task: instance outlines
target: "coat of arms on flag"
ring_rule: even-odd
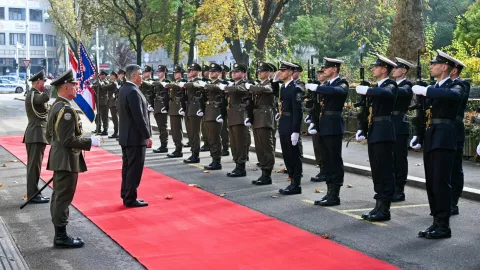
[[[84,45],[80,41],[79,46],[79,50],[78,54],[79,58],[77,62],[73,53],[69,49],[70,59],[70,64],[72,68],[76,68],[78,84],[78,89],[76,97],[74,100],[79,107],[83,112],[90,122],[93,122],[95,118],[95,94],[91,84],[89,80],[95,73],[95,69],[85,49]]]

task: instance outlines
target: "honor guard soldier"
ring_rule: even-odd
[[[206,126],[202,117],[201,126],[201,131],[203,144],[200,148],[201,153],[202,152],[206,152],[210,151],[210,146],[209,148],[208,142]],[[205,64],[202,68],[202,81],[207,83],[211,83],[211,79],[209,78],[210,66]],[[204,91],[203,95],[207,95],[206,94],[205,88],[203,91]],[[203,104],[206,100],[206,97],[202,97],[204,98]]]
[[[114,133],[110,136],[107,138],[118,138],[118,114],[116,105],[117,101],[119,87],[118,82],[118,76],[116,72],[112,71],[110,74],[110,83],[105,87],[107,87],[108,97],[108,106],[110,110],[110,113],[114,128]]]
[[[185,114],[185,104],[184,85],[187,81],[183,77],[184,69],[180,65],[176,65],[173,72],[175,82],[166,84],[163,86],[168,89],[169,93],[169,97],[168,114],[170,118],[171,131],[172,137],[175,147],[175,151],[167,155],[167,157],[174,158],[183,157],[182,147],[183,147],[182,141],[183,137],[182,128],[182,119]]]
[[[67,236],[66,227],[68,223],[69,213],[69,206],[74,198],[79,172],[83,172],[87,170],[82,151],[89,151],[92,146],[98,146],[103,142],[102,138],[94,135],[90,138],[83,138],[83,132],[81,126],[80,119],[70,101],[76,97],[77,89],[72,70],[69,70],[50,83],[57,88],[58,97],[53,104],[48,115],[46,135],[47,139],[51,146],[48,160],[47,169],[54,171],[53,176],[53,190],[51,202],[51,211],[52,221],[55,228],[54,247],[59,248],[78,248],[84,246],[84,242],[81,238]]]
[[[407,180],[408,170],[408,141],[410,134],[410,127],[406,117],[406,114],[412,101],[413,93],[411,89],[413,85],[411,81],[407,80],[406,76],[409,70],[415,66],[413,64],[401,58],[395,57],[397,66],[393,69],[392,78],[395,79],[398,86],[397,96],[394,109],[392,113],[391,119],[394,126],[396,138],[393,149],[394,155],[394,164],[395,184],[396,184],[394,196],[392,202],[397,202],[405,200],[404,188]]]
[[[441,51],[437,50],[438,55],[435,59],[431,61],[430,69],[430,73],[438,82],[433,86],[425,87],[417,85],[413,86],[412,90],[417,95],[426,96],[426,116],[427,120],[424,138],[423,147],[425,173],[427,192],[431,214],[434,218],[431,226],[425,230],[418,233],[419,237],[425,237],[431,239],[451,238],[451,230],[449,226],[449,220],[451,215],[452,195],[451,182],[452,170],[454,162],[457,145],[457,135],[454,123],[458,112],[458,108],[461,103],[462,94],[464,86],[461,81],[451,81],[450,74],[452,70],[456,65],[455,59]],[[412,141],[411,144],[416,148],[417,144],[421,145],[423,143]]]
[[[278,112],[275,118],[279,120],[278,132],[280,136],[280,140],[283,157],[288,173],[291,177],[291,181],[290,185],[283,189],[278,190],[280,194],[287,195],[302,194],[301,186],[302,168],[301,153],[298,145],[303,114],[302,109],[302,103],[304,95],[303,89],[297,86],[293,80],[293,73],[298,66],[292,63],[284,61],[280,66],[280,78],[284,83],[280,89],[278,104]]]
[[[207,170],[221,170],[222,168],[221,162],[222,152],[222,125],[226,124],[224,123],[225,115],[222,109],[225,107],[224,100],[224,95],[222,91],[219,87],[222,84],[227,83],[220,79],[220,74],[225,72],[220,65],[213,63],[210,66],[209,76],[212,81],[208,84],[205,85],[206,94],[205,109],[203,120],[207,131],[208,144],[210,148],[210,154],[212,158],[212,162],[203,168]]]
[[[252,181],[252,184],[259,185],[265,185],[272,184],[271,175],[275,161],[274,133],[275,111],[275,98],[272,86],[269,78],[274,69],[272,64],[264,62],[260,62],[257,69],[258,77],[260,81],[258,84],[254,85],[247,83],[245,85],[248,90],[253,94],[253,107],[253,119],[245,119],[245,126],[252,126],[253,121],[253,132],[257,157],[263,174],[256,180]]]
[[[227,96],[222,92],[224,100],[223,104],[222,113],[224,121],[223,125],[222,126],[221,136],[222,152],[222,156],[229,156],[230,154],[229,150],[230,146],[230,139],[228,125],[228,119],[227,106],[228,102],[227,100]],[[232,78],[231,64],[230,67],[226,66],[227,65],[222,65],[222,80],[227,83],[230,82],[235,82]],[[229,76],[227,80],[226,75],[228,72]]]
[[[339,77],[340,68],[344,61],[331,58],[324,58],[324,70],[323,74],[328,81],[324,85],[312,84],[307,84],[306,88],[311,91],[321,94],[321,100],[320,115],[318,131],[314,129],[314,125],[310,123],[309,132],[312,134],[319,134],[320,150],[324,167],[324,172],[326,176],[327,193],[320,201],[315,201],[315,205],[326,206],[334,206],[340,204],[340,200],[339,193],[344,181],[344,169],[342,155],[342,142],[344,134],[344,121],[342,117],[343,108],[348,94],[349,86],[348,81]]]
[[[359,124],[360,128],[356,134],[356,141],[363,141],[368,137],[368,151],[374,186],[376,204],[375,208],[368,213],[362,215],[362,218],[371,221],[386,221],[391,219],[390,207],[395,191],[395,182],[394,169],[393,150],[395,139],[395,131],[391,120],[391,116],[397,94],[397,85],[395,81],[390,79],[389,75],[396,66],[394,62],[383,56],[377,54],[378,59],[371,65],[371,72],[378,82],[372,87],[361,85],[356,87],[357,94],[366,95],[367,105],[369,112],[367,119],[362,119]]]
[[[154,80],[152,77],[152,73],[154,72],[153,67],[147,65],[144,67],[143,74],[143,79],[142,83],[139,88],[142,93],[145,97],[147,101],[149,114],[148,115],[150,130],[151,134],[152,134],[151,130],[150,113],[154,111],[153,107],[154,101],[154,89],[153,84]]]
[[[38,192],[38,184],[40,177],[42,163],[46,146],[48,142],[46,138],[46,128],[48,112],[48,101],[50,100],[51,92],[51,87],[45,87],[46,78],[43,69],[29,80],[33,84],[31,89],[25,97],[25,110],[27,115],[28,121],[27,127],[24,134],[23,143],[25,143],[27,152],[27,198],[29,199]],[[48,203],[50,199],[40,194],[31,200],[32,203]]]
[[[455,59],[455,66],[450,74],[450,78],[455,82],[461,82],[464,86],[460,92],[461,98],[456,117],[454,126],[455,126],[457,138],[457,147],[454,160],[452,171],[452,178],[451,182],[452,192],[452,200],[451,215],[459,215],[458,202],[460,197],[463,190],[464,182],[464,177],[462,164],[463,158],[463,153],[465,141],[465,127],[463,122],[465,110],[467,105],[470,92],[470,83],[466,81],[459,78],[461,71],[467,66],[457,59]]]
[[[98,109],[97,107],[96,125],[97,123],[96,133],[103,136],[108,136],[108,128],[109,124],[108,115],[108,92],[106,87],[107,81],[106,82],[107,71],[101,70],[99,74],[99,78],[95,81],[94,86],[96,92]],[[103,124],[103,132],[100,131]]]
[[[184,87],[186,90],[186,104],[187,108],[186,111],[185,122],[187,127],[187,133],[191,147],[191,151],[192,155],[187,159],[183,161],[186,163],[199,163],[200,161],[199,155],[200,149],[200,134],[201,120],[204,114],[203,108],[202,101],[202,96],[203,88],[206,84],[199,76],[202,69],[200,65],[194,63],[189,66],[188,70],[191,80],[184,85]]]
[[[117,84],[119,85],[119,88],[125,84],[126,82],[125,74],[126,74],[125,70],[121,69],[119,69],[117,73],[118,73],[118,80]],[[117,101],[118,103],[118,98]]]
[[[248,152],[246,147],[248,139],[247,137],[250,136],[248,127],[245,126],[246,106],[246,97],[247,99],[249,94],[245,86],[246,80],[244,79],[247,72],[247,68],[244,64],[234,63],[232,71],[232,78],[235,82],[227,84],[219,84],[220,89],[225,91],[228,102],[227,113],[229,134],[233,158],[236,164],[236,168],[231,172],[226,174],[229,177],[239,177],[246,176],[245,162],[247,161]]]
[[[168,134],[167,125],[168,119],[169,91],[165,88],[163,84],[167,84],[171,82],[165,78],[168,73],[168,68],[164,65],[158,65],[157,76],[158,74],[158,80],[153,83],[154,89],[154,115],[160,135],[159,135],[161,146],[157,149],[152,150],[155,153],[168,153]]]

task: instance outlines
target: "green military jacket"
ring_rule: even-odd
[[[249,90],[254,94],[253,101],[254,99],[254,109],[253,111],[254,115],[253,128],[274,128],[274,120],[275,112],[274,108],[275,104],[275,97],[273,89],[270,80],[267,79],[261,82],[256,85],[252,85]]]
[[[170,97],[169,104],[168,115],[173,116],[182,116],[178,113],[181,108],[185,109],[183,104],[184,100],[184,89],[178,86],[179,81],[180,82],[186,82],[185,78],[172,83],[168,83],[165,87],[169,89],[169,99]]]
[[[223,94],[222,90],[217,86],[224,81],[218,79],[204,86],[207,92],[207,100],[205,105],[205,109],[204,116],[203,120],[209,122],[216,121],[217,117],[221,114],[221,108],[223,101]]]
[[[201,109],[201,105],[200,101],[202,94],[202,92],[201,94],[203,88],[199,88],[194,86],[194,82],[198,81],[202,81],[201,80],[200,78],[196,78],[186,83],[184,87],[185,87],[187,95],[187,103],[186,101],[187,107],[186,116],[196,116],[197,111]]]
[[[142,83],[139,88],[142,93],[145,97],[147,101],[148,105],[149,105],[153,107],[154,103],[154,85],[153,85],[155,81],[153,78],[148,78],[144,80],[143,79]]]
[[[245,87],[246,79],[241,79],[243,80],[236,81],[232,86],[228,86],[224,89],[228,96],[228,105],[227,109],[228,119],[228,126],[243,125],[246,118],[246,98],[248,97],[249,93]]]
[[[109,108],[114,107],[116,107],[116,102],[118,95],[118,85],[116,81],[111,81],[105,85],[108,95],[108,104]]]
[[[167,89],[162,85],[162,81],[164,83],[170,83],[170,81],[164,78],[163,80],[157,80],[153,82],[154,92],[153,90],[154,96],[153,98],[154,102],[154,114],[160,114],[161,112],[162,108],[168,109],[169,96],[168,89]]]
[[[52,106],[48,114],[47,129],[46,135],[48,140],[51,145],[47,167],[48,170],[57,171],[82,172],[87,170],[86,164],[83,156],[81,152],[83,150],[89,151],[91,147],[91,139],[87,138],[83,138],[83,133],[79,116],[71,105],[69,101],[61,97],[58,97]]]
[[[48,102],[50,98],[50,92],[46,89],[44,93],[42,93],[33,87],[26,96],[25,101],[25,110],[27,115],[28,121],[27,127],[24,134],[23,143],[41,143],[48,144],[45,133],[46,133],[46,128],[48,112]]]
[[[108,81],[106,80],[96,80],[93,85],[94,85],[94,89],[96,94],[96,101],[98,106],[107,106],[108,104]]]

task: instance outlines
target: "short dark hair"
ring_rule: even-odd
[[[131,64],[131,65],[126,66],[125,70],[126,74],[125,77],[129,80],[131,79],[133,74],[138,71],[142,69],[141,68],[140,66],[135,64]]]

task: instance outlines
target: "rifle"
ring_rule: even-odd
[[[253,114],[254,106],[254,101],[253,92],[250,92],[249,90],[247,98],[246,96],[245,98],[246,102],[246,106],[247,118],[249,118],[251,124],[254,120],[254,112]],[[251,84],[255,84],[254,83],[251,78],[250,70],[250,66],[247,60],[247,82]],[[257,69],[258,67],[258,62],[257,64]],[[256,74],[258,74],[257,71]]]
[[[53,177],[48,181],[47,181],[45,185],[41,188],[32,196],[22,205],[21,204],[20,209],[23,209],[26,205],[30,203],[30,201],[38,195],[41,194],[42,191],[48,186],[49,186],[49,184],[53,182]]]
[[[416,103],[408,108],[409,112],[410,111],[416,110],[416,116],[412,120],[412,124],[415,128],[419,144],[423,141],[424,134],[426,127],[426,96],[416,95]],[[426,87],[428,84],[422,80],[422,73],[420,48],[417,53],[417,63],[416,74],[417,80],[415,84]],[[430,84],[433,80],[433,84],[435,84],[434,77],[430,76]]]

